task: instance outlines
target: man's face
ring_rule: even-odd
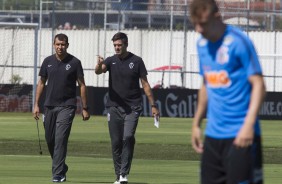
[[[113,41],[114,48],[117,55],[121,55],[125,53],[127,50],[127,45],[122,42],[124,41],[120,40],[115,40],[117,41]]]
[[[64,41],[60,40],[57,38],[56,37],[54,44],[55,51],[58,56],[62,56],[66,54],[67,52],[68,44]]]
[[[198,10],[196,15],[192,17],[192,22],[195,28],[195,31],[203,35],[203,37],[208,38],[206,39],[211,39],[212,35],[211,34],[213,29],[214,29],[213,25],[214,25],[215,16],[212,14],[211,14],[209,10],[205,10],[201,9],[203,10]]]

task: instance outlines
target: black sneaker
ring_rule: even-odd
[[[64,170],[65,175],[68,171],[68,165],[65,164],[64,169]]]
[[[66,176],[57,176],[53,177],[53,180],[51,181],[56,182],[65,182],[66,180]]]

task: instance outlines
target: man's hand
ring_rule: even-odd
[[[98,55],[97,56],[97,65],[95,67],[95,73],[98,75],[104,72],[106,68],[105,67],[104,65],[103,67],[104,58]]]
[[[152,107],[152,116],[157,118],[158,122],[160,117],[159,111],[157,107]]]
[[[202,153],[203,151],[203,144],[201,138],[201,130],[199,126],[193,126],[192,129],[191,141],[193,149],[198,153]]]
[[[39,120],[39,114],[40,114],[38,105],[36,105],[34,106],[33,115],[34,119]]]
[[[83,121],[86,121],[90,119],[90,116],[87,110],[83,109],[82,112]]]
[[[97,65],[101,66],[100,65],[104,62],[103,56],[102,58],[99,54],[97,57]]]
[[[249,124],[244,124],[237,135],[234,141],[234,145],[240,148],[242,148],[247,147],[252,145],[254,137],[254,130],[253,126],[247,125]]]

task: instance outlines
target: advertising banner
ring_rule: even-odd
[[[159,109],[161,117],[177,117],[192,118],[195,113],[197,105],[197,94],[198,90],[186,89],[153,89],[154,96]],[[33,107],[32,100],[32,85],[16,85],[7,84],[3,85],[0,85],[0,112],[32,112]],[[259,114],[261,119],[270,120],[282,120],[282,92],[268,92],[260,110]],[[106,115],[105,105],[108,95],[108,88],[94,87],[87,87],[88,104],[89,108],[90,114],[95,115]],[[144,93],[143,92],[142,98],[143,108],[143,112],[142,116],[151,116],[151,107]],[[77,109],[76,113],[81,113],[82,109],[80,96],[78,95],[77,98]],[[40,107],[41,113],[44,109],[43,105],[45,93],[43,93],[40,102]],[[77,88],[77,95],[79,92],[79,88]]]

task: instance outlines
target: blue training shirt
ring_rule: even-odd
[[[235,137],[243,124],[248,110],[251,94],[251,85],[248,80],[250,76],[258,74],[261,75],[262,73],[261,67],[254,47],[250,39],[239,29],[229,25],[227,25],[225,32],[222,38],[215,42],[211,42],[203,37],[200,38],[197,43],[200,65],[200,74],[204,77],[208,96],[207,113],[207,125],[205,133],[209,137],[222,139]],[[257,118],[255,126],[255,134],[260,135],[260,130],[258,118]]]

